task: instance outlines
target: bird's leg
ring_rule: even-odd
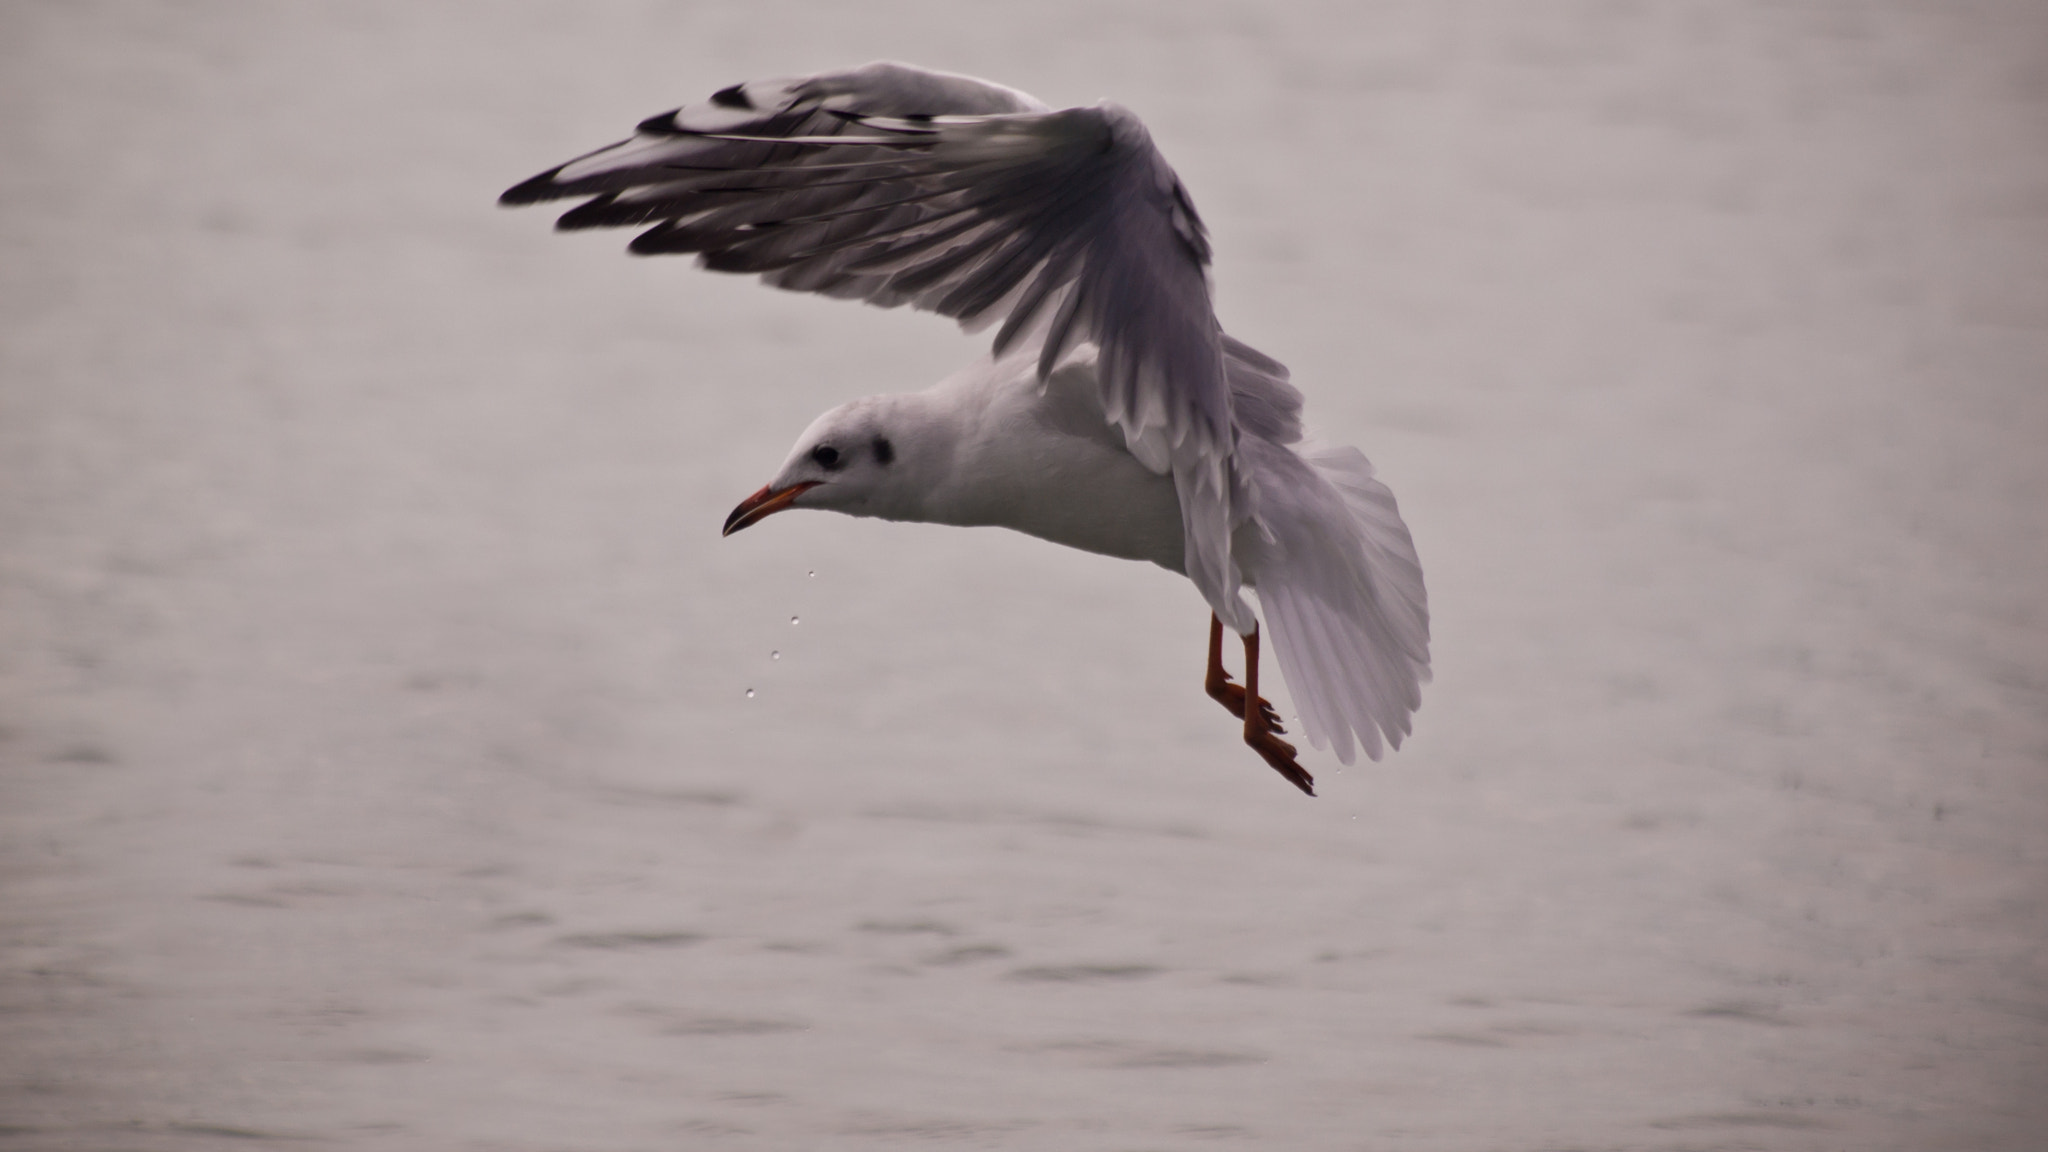
[[[1259,634],[1256,629],[1244,637],[1246,670],[1244,691],[1246,699],[1258,702],[1258,707],[1246,709],[1244,716],[1244,739],[1269,765],[1306,794],[1314,797],[1313,778],[1296,760],[1296,749],[1276,734],[1282,730],[1270,705],[1258,695]]]
[[[1206,693],[1220,703],[1234,716],[1242,719],[1244,712],[1244,689],[1232,682],[1222,663],[1222,639],[1223,627],[1219,617],[1212,613],[1205,686]]]
[[[1246,682],[1242,687],[1232,682],[1222,663],[1223,624],[1212,612],[1212,619],[1205,686],[1207,693],[1244,722],[1244,740],[1273,768],[1307,794],[1313,796],[1313,777],[1296,762],[1296,748],[1278,737],[1285,731],[1272,704],[1257,694],[1259,635],[1256,630],[1245,636]],[[1246,709],[1246,700],[1254,701],[1257,707]]]
[[[1206,693],[1224,706],[1235,718],[1244,719],[1245,712],[1246,689],[1233,682],[1223,666],[1222,659],[1223,624],[1213,613],[1209,644],[1208,665],[1205,680]],[[1269,702],[1259,699],[1260,710],[1274,731],[1284,731],[1279,722],[1278,715]]]

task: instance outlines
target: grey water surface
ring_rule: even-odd
[[[0,10],[0,1132],[0,1149],[72,1150],[1233,1149],[2039,1149],[2048,1129],[2048,12],[2033,3],[954,3],[14,4]],[[1410,745],[1378,766],[1308,757],[1324,796],[1309,801],[1261,765],[1199,688],[1207,610],[1179,577],[1003,534],[787,515],[723,541],[717,528],[817,412],[850,396],[932,382],[981,346],[940,319],[777,293],[492,206],[501,188],[725,84],[885,57],[985,75],[1065,105],[1112,97],[1145,117],[1211,226],[1223,323],[1292,367],[1322,437],[1363,447],[1399,496],[1430,577],[1437,669]]]

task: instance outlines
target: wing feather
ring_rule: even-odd
[[[1256,626],[1230,548],[1231,533],[1250,515],[1250,482],[1238,467],[1235,410],[1248,411],[1264,432],[1299,436],[1299,401],[1278,365],[1225,338],[1215,320],[1206,273],[1211,250],[1191,199],[1134,114],[1112,103],[1055,111],[1021,92],[970,78],[879,62],[846,71],[734,85],[695,105],[644,120],[635,137],[547,171],[506,191],[505,205],[589,196],[558,220],[564,229],[651,225],[629,245],[635,254],[695,253],[707,269],[760,274],[773,286],[937,311],[973,328],[1003,318],[994,342],[1000,352],[1028,333],[1042,332],[1041,380],[1077,345],[1096,344],[1103,411],[1141,462],[1174,476],[1181,500],[1188,574],[1223,618],[1241,632]]]
[[[1317,747],[1330,746],[1340,761],[1350,763],[1361,746],[1368,758],[1378,760],[1386,743],[1398,748],[1420,703],[1420,685],[1429,678],[1429,634],[1427,600],[1413,543],[1390,491],[1374,477],[1371,465],[1354,449],[1327,449],[1300,453],[1258,438],[1246,437],[1251,468],[1261,477],[1259,519],[1271,535],[1252,542],[1257,590],[1286,680],[1294,693],[1309,741]]]

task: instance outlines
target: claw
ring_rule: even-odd
[[[1314,796],[1313,777],[1299,765],[1296,759],[1296,749],[1290,744],[1269,733],[1246,733],[1246,743],[1261,755],[1264,760],[1287,780],[1309,796]]]

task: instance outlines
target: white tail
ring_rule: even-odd
[[[1411,730],[1410,715],[1420,704],[1420,685],[1429,679],[1428,612],[1422,573],[1411,538],[1389,488],[1375,479],[1371,463],[1354,448],[1310,449],[1300,453],[1247,436],[1242,444],[1258,482],[1257,524],[1248,525],[1243,545],[1273,646],[1312,743],[1317,748],[1331,747],[1345,765],[1355,762],[1354,738],[1373,761],[1382,755],[1382,738],[1396,749]]]

